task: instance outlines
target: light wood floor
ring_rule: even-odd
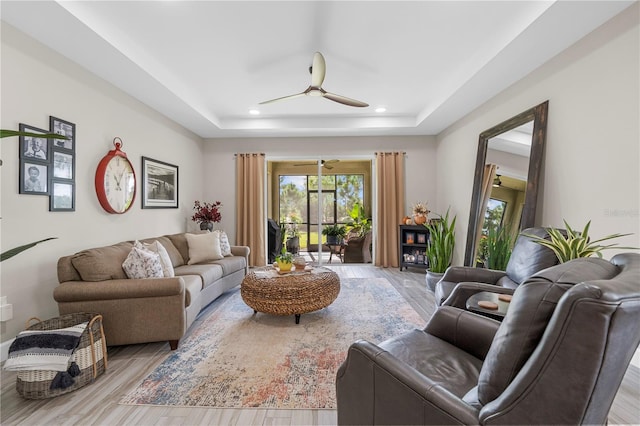
[[[170,351],[167,342],[109,348],[109,369],[96,383],[71,393],[48,400],[24,400],[15,391],[15,373],[2,371],[0,421],[3,426],[15,425],[229,425],[336,425],[336,410],[223,409],[135,406],[118,405],[118,401],[131,390],[159,364],[166,358]],[[332,265],[330,265],[342,278],[386,277],[426,320],[430,317],[434,309],[434,298],[425,291],[424,271],[412,270],[400,272],[396,269],[386,269],[360,265]],[[609,418],[609,424],[640,424],[640,375],[638,367],[630,366],[612,407]],[[216,306],[216,301],[204,311],[196,322],[214,310]],[[194,323],[191,330],[199,325]]]

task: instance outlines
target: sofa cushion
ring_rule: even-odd
[[[496,334],[483,364],[478,383],[478,399],[483,406],[498,397],[512,381],[537,346],[558,303],[562,296],[575,285],[588,280],[610,279],[619,273],[619,269],[604,259],[583,258],[549,268],[532,276],[516,289],[507,314]]]
[[[199,276],[201,279],[201,289],[210,285],[223,276],[223,271],[222,266],[211,263],[206,264],[184,265],[175,269],[176,276],[193,275]]]
[[[227,235],[225,231],[221,230],[215,230],[214,233],[217,233],[219,237],[220,246],[222,255],[225,257],[230,256],[232,256],[231,248],[229,240]]]
[[[122,267],[128,278],[133,279],[156,278],[163,278],[164,274],[159,254],[147,249],[143,247],[139,247],[134,246],[125,260],[122,265]]]
[[[151,251],[159,255],[164,277],[173,277],[175,276],[171,258],[168,253],[164,246],[159,242],[159,241],[155,240],[149,243],[145,242],[144,243],[137,241],[134,243],[134,247],[146,249]]]
[[[237,271],[245,269],[246,265],[246,258],[239,256],[229,256],[222,259],[212,262],[221,266],[223,271],[224,275],[228,275]]]
[[[219,234],[215,233],[206,233],[202,234],[186,234],[186,237],[189,249],[189,259],[187,263],[190,265],[221,259],[223,258],[220,247]]]
[[[125,272],[122,268],[123,263],[134,245],[130,242],[123,242],[114,245],[86,250],[77,253],[72,257],[71,261],[74,267],[78,272],[83,281],[101,281],[113,279],[126,279],[128,278]]]
[[[175,267],[185,264],[185,261],[182,256],[180,252],[173,243],[171,239],[166,236],[162,236],[155,238],[150,238],[139,240],[146,244],[150,244],[157,241],[164,247],[171,261],[172,266]],[[186,245],[186,239],[185,242]]]

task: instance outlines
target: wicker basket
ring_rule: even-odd
[[[24,370],[18,372],[16,387],[17,392],[23,397],[29,399],[43,399],[53,397],[70,392],[91,383],[100,375],[105,372],[107,365],[107,354],[101,315],[92,313],[73,313],[43,321],[32,317],[27,323],[27,330],[52,330],[69,327],[86,322],[90,322],[82,334],[78,345],[70,360],[76,363],[82,372],[74,378],[74,384],[64,389],[50,389],[51,383],[58,372],[50,370]],[[33,320],[40,321],[28,327],[28,325]]]

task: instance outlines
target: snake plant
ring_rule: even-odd
[[[26,250],[31,248],[40,243],[54,239],[58,237],[50,237],[45,239],[34,242],[17,247],[14,248],[1,253],[0,256],[0,262],[4,261]]]
[[[455,225],[457,217],[455,215],[451,221],[449,221],[449,208],[444,217],[440,215],[440,219],[432,220],[424,225],[429,232],[429,240],[427,245],[426,254],[428,261],[429,271],[437,273],[443,273],[450,266],[452,258],[455,241]]]
[[[630,235],[617,233],[606,236],[590,242],[589,231],[591,221],[588,221],[581,233],[571,228],[567,222],[563,219],[566,229],[566,237],[560,230],[553,228],[546,228],[551,239],[546,239],[535,235],[523,234],[539,244],[549,248],[555,253],[560,263],[563,263],[576,258],[588,257],[595,255],[602,258],[602,251],[606,249],[616,248],[617,249],[639,249],[635,247],[619,247],[616,243],[605,245],[598,244],[604,241]]]

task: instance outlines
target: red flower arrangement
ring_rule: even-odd
[[[219,209],[222,205],[221,201],[217,201],[213,203],[202,203],[199,201],[195,201],[194,206],[195,212],[192,217],[192,221],[200,223],[207,222],[216,222],[216,223],[221,221],[221,214]]]

